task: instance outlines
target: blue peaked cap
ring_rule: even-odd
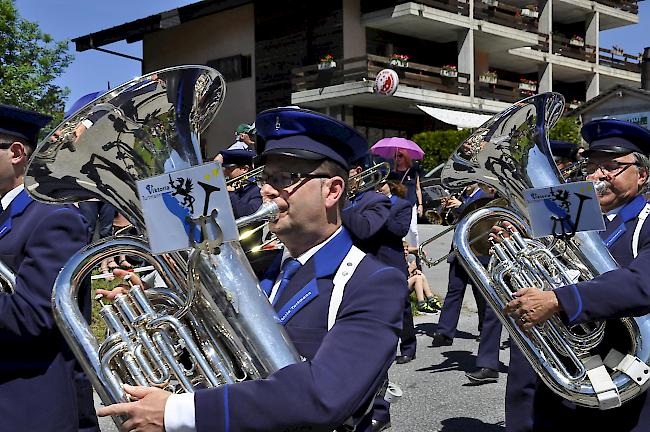
[[[574,160],[576,156],[577,150],[577,145],[569,142],[556,140],[551,140],[550,145],[553,156],[562,158],[566,158]]]
[[[35,145],[37,141],[40,129],[49,123],[52,119],[50,116],[8,105],[0,104],[0,133],[4,133],[27,140],[30,145]]]
[[[368,145],[366,139],[350,126],[329,116],[316,112],[295,107],[282,107],[264,111],[257,116],[255,123],[259,139],[257,145],[258,152],[263,158],[270,154],[277,154],[312,160],[329,159],[348,169],[351,163],[360,159],[368,153]]]
[[[252,166],[253,159],[256,155],[256,153],[250,150],[242,149],[234,149],[230,150],[224,150],[220,152],[223,158],[223,165],[236,165],[240,166],[247,165]]]
[[[613,119],[602,119],[592,121],[584,125],[581,131],[582,136],[589,144],[589,148],[585,153],[585,157],[594,152],[601,152],[617,154],[627,154],[633,152],[639,152],[645,154],[650,153],[650,130],[645,128],[625,121]]]

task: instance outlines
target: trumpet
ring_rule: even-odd
[[[263,172],[264,166],[263,165],[248,171],[245,173],[228,180],[226,183],[227,186],[232,188],[236,190],[245,186],[250,183],[250,179],[259,176]]]
[[[349,186],[348,189],[348,200],[352,200],[357,195],[375,188],[388,177],[390,170],[390,164],[386,162],[377,164],[370,168],[350,177],[348,181]]]

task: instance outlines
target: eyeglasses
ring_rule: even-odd
[[[613,173],[618,172],[617,175],[621,174],[624,171],[631,166],[638,166],[638,163],[634,162],[622,162],[611,160],[612,161],[595,162],[591,161],[586,164],[583,168],[584,174],[589,175],[594,173],[600,168],[604,172]]]
[[[256,182],[259,187],[269,184],[277,189],[284,189],[304,180],[320,178],[331,178],[331,175],[323,173],[304,173],[282,172],[278,172],[273,174],[262,173],[256,178]]]

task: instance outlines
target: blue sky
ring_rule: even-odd
[[[15,0],[20,14],[25,18],[39,23],[42,30],[51,35],[57,40],[70,39],[164,11],[195,2],[195,0],[56,0]],[[140,63],[135,61],[91,50],[79,53],[75,52],[72,43],[69,49],[75,53],[75,61],[58,80],[58,84],[68,87],[71,91],[67,105],[68,107],[82,95],[107,88],[108,83],[113,87],[140,75]],[[646,29],[650,22],[650,2],[641,1],[639,5],[640,24],[601,32],[601,46],[606,47],[618,45],[624,48],[626,52],[633,54],[641,52],[645,46],[650,46],[650,38]],[[104,47],[112,50],[141,57],[141,42],[129,44],[123,41]]]

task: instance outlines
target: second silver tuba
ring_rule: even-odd
[[[35,199],[47,202],[64,203],[97,198],[114,205],[138,230],[140,237],[114,237],[89,246],[73,256],[61,271],[53,291],[53,311],[58,325],[102,400],[106,405],[128,400],[121,384],[156,386],[174,392],[191,392],[196,388],[212,387],[243,380],[261,378],[300,359],[262,290],[238,242],[223,242],[218,249],[194,248],[187,252],[152,256],[146,237],[146,229],[136,186],[136,180],[202,164],[200,136],[215,116],[225,97],[225,81],[216,70],[202,66],[185,66],[166,69],[143,76],[106,93],[79,110],[38,146],[30,162],[25,180],[26,189]],[[138,286],[101,307],[100,313],[109,330],[104,341],[97,340],[81,314],[76,300],[82,281],[101,259],[118,254],[136,255],[150,261],[166,285],[145,290]],[[277,210],[268,206],[257,216],[265,217]],[[119,426],[123,419],[114,419]]]
[[[522,331],[511,317],[503,314],[504,305],[511,300],[515,291],[526,286],[535,286],[546,290],[588,279],[618,267],[596,232],[578,232],[571,240],[549,239],[532,240],[528,226],[529,216],[523,193],[526,189],[554,186],[565,182],[553,161],[547,133],[563,113],[564,97],[555,93],[545,93],[522,100],[482,125],[459,147],[446,164],[442,173],[443,184],[450,188],[458,188],[477,182],[493,187],[507,202],[509,206],[482,208],[466,216],[456,226],[454,241],[456,255],[540,378],[556,394],[581,406],[605,409],[617,407],[642,393],[648,385],[650,353],[650,319],[646,316],[566,326],[557,315],[527,332]],[[476,226],[490,226],[498,220],[508,220],[516,226],[519,233],[493,247],[493,255],[487,270],[476,256],[488,250],[477,250],[471,245],[475,237],[487,234],[483,228],[477,231]]]

